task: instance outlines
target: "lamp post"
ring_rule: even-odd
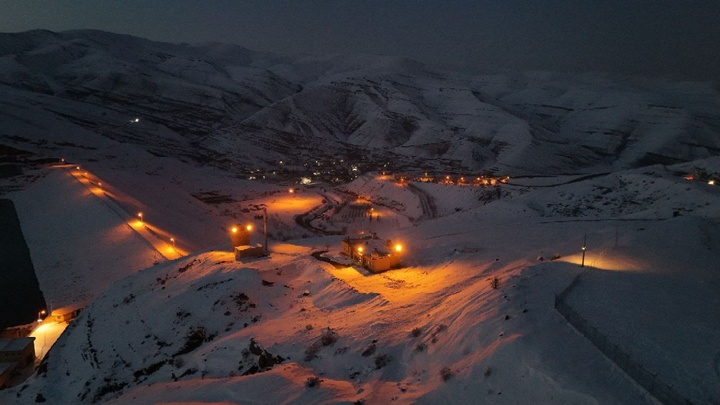
[[[140,211],[137,215],[141,224],[143,223],[143,213],[141,212]]]
[[[267,208],[265,205],[263,208],[263,217],[264,239],[264,244],[263,246],[264,250],[264,254],[267,255],[269,254],[268,241],[268,231],[267,222],[268,218],[267,213]]]
[[[581,267],[584,267],[585,258],[586,248],[587,250],[586,242],[587,238],[587,234],[585,234],[583,244],[581,248],[582,250],[582,256]]]

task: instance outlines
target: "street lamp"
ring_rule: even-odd
[[[140,211],[137,215],[139,219],[140,223],[143,223],[143,213],[141,212]]]
[[[581,246],[582,252],[582,256],[581,267],[584,267],[585,255],[587,247],[586,244],[587,236],[585,233],[585,235],[582,247]]]
[[[394,248],[397,253],[398,253],[402,252],[403,248],[404,247],[400,244],[396,244]]]
[[[175,240],[172,236],[170,239],[170,241],[173,247],[175,247]]]

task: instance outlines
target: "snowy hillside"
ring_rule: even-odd
[[[614,403],[654,403],[653,399],[614,365],[553,308],[553,301],[579,273],[582,280],[567,299],[574,308],[685,396],[700,404],[717,402],[717,353],[712,344],[720,337],[716,313],[720,258],[715,248],[720,240],[717,206],[720,190],[703,182],[686,180],[674,172],[685,168],[659,166],[579,180],[526,178],[504,186],[499,198],[485,199],[483,187],[416,184],[438,207],[435,220],[422,215],[417,194],[383,176],[361,178],[335,193],[309,188],[297,195],[277,190],[251,200],[207,204],[209,218],[233,209],[240,217],[224,217],[225,222],[242,220],[243,208],[266,203],[273,211],[274,230],[306,235],[289,243],[271,242],[271,257],[238,263],[222,242],[214,250],[159,264],[138,272],[131,267],[131,254],[115,258],[133,274],[103,292],[62,335],[34,376],[21,386],[0,393],[0,397],[31,404],[44,399],[51,403],[148,403],[183,401],[206,403],[468,403],[480,398],[489,403]],[[373,276],[358,267],[335,266],[311,256],[314,251],[331,249],[325,257],[339,258],[339,236],[311,236],[293,230],[291,209],[313,210],[322,195],[329,202],[351,191],[374,203],[382,220],[373,222],[337,211],[326,220],[353,229],[370,229],[407,245],[406,267]],[[175,210],[203,205],[199,200],[188,206],[181,187],[165,190],[171,209],[154,211],[155,223],[184,230],[183,247],[213,229],[211,223],[167,221]],[[69,171],[56,172],[11,195],[18,203],[33,197],[44,200]],[[137,200],[153,203],[153,187],[116,186],[136,175],[106,170],[104,178],[117,196],[130,189]],[[236,181],[185,166],[184,187],[198,187],[211,178],[216,188],[232,190]],[[87,223],[85,233],[100,234],[117,225],[98,220]],[[87,243],[63,245],[75,257],[83,257]],[[580,267],[580,246],[586,233],[588,249],[585,268]],[[67,286],[68,293],[93,282],[79,280]],[[40,265],[40,284],[55,273]],[[69,219],[73,209],[65,208],[54,215]],[[717,159],[697,163],[717,170]],[[75,268],[91,272],[93,268],[78,262]],[[261,183],[245,182],[247,192]],[[153,163],[137,163],[149,171]],[[28,226],[29,235],[43,233]],[[39,247],[29,238],[31,251]]]

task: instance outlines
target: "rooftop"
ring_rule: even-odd
[[[20,337],[22,338],[6,339],[0,339],[0,352],[19,351],[25,349],[29,345],[33,343],[35,339],[34,337]]]
[[[80,304],[73,304],[75,305],[71,305],[55,309],[52,311],[51,316],[57,315],[61,315],[76,311],[82,309],[84,306]]]

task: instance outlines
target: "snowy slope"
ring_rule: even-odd
[[[700,403],[717,401],[715,351],[711,343],[720,332],[714,319],[714,297],[718,291],[717,252],[711,248],[720,240],[717,206],[720,190],[703,182],[690,182],[660,167],[623,172],[569,183],[565,177],[554,187],[543,177],[535,188],[527,178],[522,186],[505,185],[500,199],[473,202],[465,195],[470,186],[417,185],[436,200],[441,216],[412,225],[389,221],[374,222],[375,231],[407,245],[406,267],[373,276],[355,267],[335,267],[309,256],[312,251],[329,249],[336,257],[341,236],[299,239],[291,244],[273,243],[271,257],[241,263],[220,249],[153,266],[117,283],[103,293],[63,334],[37,375],[22,386],[0,394],[27,404],[43,397],[51,403],[149,403],[186,401],[204,403],[344,403],[360,401],[367,403],[464,403],[478,401],[497,403],[653,403],[653,399],[572,328],[553,307],[553,299],[579,273],[583,279],[568,301],[593,324],[619,341],[638,360],[678,387],[681,394]],[[413,194],[387,180],[365,178],[346,187],[405,217]],[[608,199],[612,207],[633,206],[629,211],[591,209],[584,200],[598,195]],[[270,193],[263,201],[279,213],[297,197]],[[584,233],[589,243],[585,269],[578,266]],[[609,193],[601,185],[624,179],[628,184]],[[683,200],[700,208],[685,207],[680,217],[673,217],[674,207]],[[689,188],[690,198],[680,198],[673,187]],[[138,200],[150,199],[152,192],[137,188]],[[188,175],[186,182],[202,185],[202,176]],[[220,176],[211,177],[218,186],[231,183]],[[185,222],[184,228],[201,230],[201,225]],[[493,290],[490,280],[498,276],[500,287]],[[553,253],[562,256],[559,261],[546,261]],[[685,324],[695,318],[693,334]],[[718,167],[711,161],[704,161],[704,168]],[[446,209],[460,203],[464,210]],[[637,204],[618,202],[631,197]],[[632,290],[642,283],[641,293]]]

